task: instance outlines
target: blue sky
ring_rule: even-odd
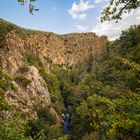
[[[103,34],[107,35],[110,39],[113,39],[119,36],[120,32],[125,29],[134,24],[139,24],[140,20],[139,15],[140,15],[140,11],[139,9],[131,14],[129,15],[124,15],[125,20],[123,20],[119,23],[115,24],[115,22],[105,23],[100,23],[99,18],[101,15],[102,10],[105,5],[107,5],[108,1],[109,0],[39,0],[34,4],[41,10],[38,12],[34,12],[34,15],[31,15],[28,11],[28,4],[25,4],[25,6],[21,6],[17,1],[18,0],[1,0],[0,11],[0,18],[2,18],[6,20],[16,24],[23,27],[32,29],[48,31],[54,32],[59,34],[63,34],[73,32],[91,32],[91,31],[95,32],[99,35],[103,35]]]

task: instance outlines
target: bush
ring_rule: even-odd
[[[26,137],[25,134],[27,129],[26,124],[24,121],[17,119],[12,119],[10,120],[0,121],[0,127],[1,125],[0,130],[0,139],[5,140],[32,140],[32,138],[30,137]]]
[[[31,81],[32,82],[31,80],[26,78],[22,76],[19,76],[15,78],[16,81],[21,83],[24,87],[28,87],[26,86],[30,85]]]
[[[34,66],[36,66],[38,60],[37,59],[31,52],[27,52],[26,51],[25,56],[29,65]]]
[[[33,120],[29,121],[29,125],[31,129],[29,129],[29,131],[27,133],[28,136],[32,136],[32,138],[36,137],[36,139],[38,139],[40,135],[43,137],[41,140],[50,140],[61,137],[62,135],[63,137],[61,130],[61,126],[58,124],[57,123],[56,116],[52,116],[54,115],[52,113],[51,115],[50,108],[46,106],[47,107],[44,107],[39,103],[34,106],[34,111],[38,112],[37,113],[38,118],[35,120]],[[40,133],[41,131],[41,134]]]
[[[5,93],[8,89],[12,88],[10,89],[14,89],[12,81],[12,78],[8,75],[5,73],[4,72],[0,67],[0,111],[5,110],[9,110],[11,107],[7,102],[5,98]]]
[[[96,132],[89,134],[85,134],[82,138],[81,140],[97,140],[97,136]]]
[[[19,70],[21,73],[25,73],[29,71],[29,70],[28,66],[24,65],[23,66],[19,68]]]
[[[47,140],[50,140],[57,139],[63,136],[61,129],[62,128],[58,125],[52,125],[48,128],[47,135]]]
[[[11,89],[15,91],[16,93],[18,90],[18,88],[16,84],[15,83],[11,83]]]
[[[53,73],[46,73],[45,69],[44,68],[40,68],[39,71],[40,74],[43,78],[48,86],[49,91],[51,95],[51,99],[54,105],[55,110],[56,108],[57,113],[61,114],[61,113],[63,106],[63,100],[61,94],[60,88],[60,84],[59,80],[58,80],[56,75]]]

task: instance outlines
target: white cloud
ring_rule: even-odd
[[[98,4],[104,1],[102,0],[95,0],[94,3]]]
[[[75,19],[81,20],[85,20],[87,16],[87,14],[86,13],[76,14],[73,13],[72,17]]]
[[[87,14],[85,13],[81,13],[83,14],[79,14],[77,18],[80,20],[85,20],[87,16]]]
[[[115,23],[115,21],[101,23],[97,23],[97,24],[92,30],[92,32],[94,32],[99,35],[107,35],[110,40],[113,40],[119,37],[122,31],[127,29],[132,25],[136,24],[140,24],[140,8],[136,9],[138,10],[135,10],[128,14],[124,14],[122,18],[122,20],[121,20],[117,23]]]
[[[71,9],[68,10],[69,14],[71,15],[73,19],[85,20],[87,15],[85,12],[90,9],[94,8],[96,6],[92,5],[94,4],[92,3],[88,0],[80,0],[80,3],[78,3],[74,2],[72,5]]]
[[[81,25],[77,25],[75,26],[77,30],[84,31],[88,30],[88,28],[90,27]]]

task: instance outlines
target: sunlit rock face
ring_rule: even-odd
[[[23,111],[35,117],[36,113],[33,110],[33,105],[37,100],[41,102],[43,106],[47,106],[51,108],[51,112],[56,115],[58,122],[59,118],[55,110],[51,107],[52,105],[49,91],[47,86],[43,78],[39,74],[38,70],[41,66],[46,72],[50,72],[53,69],[58,68],[62,68],[66,69],[71,67],[75,64],[84,60],[91,54],[93,55],[95,61],[99,59],[106,51],[106,45],[108,41],[105,36],[100,37],[93,33],[75,33],[64,35],[59,35],[52,33],[36,31],[27,31],[16,26],[0,20],[0,27],[4,29],[6,24],[7,28],[6,33],[0,38],[0,64],[4,71],[13,77],[13,81],[18,88],[18,92],[10,91],[10,90],[6,93],[8,101],[12,104],[16,106],[15,108]],[[32,81],[28,86],[24,86],[19,82],[14,79],[19,76],[24,77]],[[22,72],[19,70],[24,66],[28,66],[28,71]],[[29,55],[27,60],[27,55],[25,54],[31,54],[31,56]],[[30,64],[28,61],[35,61]],[[1,31],[0,34],[3,34]],[[30,57],[32,56],[35,58]]]
[[[24,41],[14,32],[16,31],[11,31],[11,32],[7,34],[4,40],[3,39],[2,48],[0,50],[0,63],[3,67],[6,72],[11,74],[14,75],[20,66],[24,64],[25,60],[23,56],[24,48]]]
[[[20,110],[27,113],[25,114],[28,115],[31,117],[36,117],[36,113],[34,110],[34,105],[38,103],[41,103],[42,106],[46,106],[50,108],[51,113],[55,115],[57,119],[58,123],[59,122],[59,118],[56,112],[51,106],[52,106],[50,94],[48,90],[47,86],[44,80],[39,74],[38,69],[33,66],[29,66],[26,72],[19,72],[17,73],[17,77],[24,77],[29,80],[30,80],[30,83],[26,86],[23,85],[22,82],[17,80],[13,81],[18,90],[17,91],[9,90],[6,93],[7,99],[9,102],[11,104],[15,106],[14,110]]]
[[[35,53],[37,52],[40,56],[45,59],[50,60],[49,63],[52,64],[63,67],[67,67],[77,63],[77,62],[82,61],[90,54],[93,54],[94,57],[97,58],[101,55],[106,52],[106,47],[107,39],[105,36],[99,37],[94,33],[82,33],[84,34],[76,33],[64,35],[58,35],[51,33],[37,33],[27,37],[25,40],[26,46],[28,46],[29,49]],[[45,60],[42,62],[45,63]]]
[[[45,71],[50,71],[54,66],[57,67],[68,68],[79,62],[81,62],[87,58],[88,56],[92,54],[95,60],[96,60],[106,52],[107,37],[103,36],[99,37],[94,33],[76,33],[64,35],[57,35],[52,33],[42,32],[32,32],[28,35],[22,36],[18,34],[16,30],[12,30],[5,36],[4,40],[2,40],[0,51],[0,62],[5,70],[13,75],[14,74],[15,74],[19,67],[20,67],[26,63],[27,63],[25,56],[25,53],[31,52],[38,60],[41,65],[47,70]]]

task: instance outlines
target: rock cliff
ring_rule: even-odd
[[[45,105],[51,106],[51,101],[50,94],[44,80],[40,75],[38,71],[39,67],[43,67],[47,73],[48,72],[55,68],[61,67],[66,69],[72,67],[75,63],[81,62],[86,59],[91,53],[96,61],[100,56],[106,52],[106,48],[107,38],[104,36],[100,37],[93,33],[75,33],[64,35],[58,35],[53,33],[37,31],[26,30],[19,27],[10,23],[0,20],[0,64],[5,72],[9,73],[9,74],[16,79],[14,81],[18,88],[18,92],[9,91],[6,93],[8,101],[12,104],[16,105],[18,107],[22,108],[23,111],[27,112],[32,111],[32,107],[35,100],[33,99],[37,98]],[[31,83],[27,86],[23,86],[20,82],[23,80],[31,80]],[[21,72],[20,69],[26,66],[28,71]],[[57,114],[53,108],[51,108],[52,112],[58,117]]]

